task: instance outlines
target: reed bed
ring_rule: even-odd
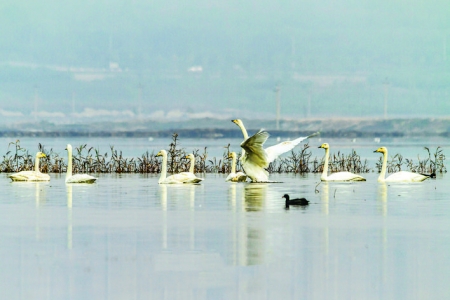
[[[387,163],[387,173],[402,171],[402,167],[409,171],[422,174],[427,174],[446,173],[447,171],[444,162],[446,158],[441,147],[439,145],[432,154],[428,147],[424,147],[428,155],[428,158],[421,159],[419,155],[417,157],[417,162],[412,159],[403,159],[403,155],[397,154],[390,158]],[[382,164],[382,157],[380,157],[376,164],[376,168],[380,173]]]
[[[154,152],[147,151],[139,157],[132,158],[124,157],[122,152],[111,146],[108,152],[103,153],[99,150],[84,144],[74,148],[73,155],[73,173],[159,173],[161,169],[161,159],[156,157]],[[294,173],[301,174],[322,172],[324,163],[323,158],[312,157],[309,144],[305,142],[300,150],[291,152],[271,163],[268,168],[269,173]],[[404,169],[414,172],[430,174],[447,172],[444,162],[446,158],[441,147],[437,147],[434,152],[425,147],[428,157],[414,159],[404,159],[402,155],[396,154],[388,159],[387,169],[388,173],[400,171]],[[382,158],[377,161],[374,169],[370,168],[367,161],[362,159],[353,149],[348,155],[340,152],[330,154],[329,163],[329,171],[334,172],[347,171],[355,173],[367,173],[381,170]],[[9,173],[34,169],[35,152],[31,153],[20,146],[20,140],[9,144],[8,149],[0,164],[0,172]],[[207,148],[203,148],[202,152],[198,149],[194,150],[195,162],[194,173],[231,173],[231,160],[227,158],[230,151],[230,144],[224,147],[224,152],[222,157],[209,158]],[[178,134],[174,133],[168,148],[168,173],[175,173],[189,171],[190,161],[185,158],[188,153],[180,145]],[[67,159],[65,155],[61,156],[52,149],[49,150],[39,143],[38,150],[47,156],[40,159],[40,171],[44,173],[65,173],[67,169]],[[240,160],[236,160],[236,171],[243,171]],[[237,153],[239,158],[241,153]]]
[[[346,171],[354,173],[367,173],[372,170],[369,168],[367,160],[362,161],[360,157],[354,149],[350,154],[346,155],[339,151],[336,153],[331,153],[329,159],[329,164],[328,168],[331,173]],[[314,167],[313,172],[319,172],[319,173],[323,171],[324,161],[322,157],[320,164],[317,159],[317,157],[313,163]]]

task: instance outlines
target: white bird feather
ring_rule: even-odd
[[[225,181],[228,182],[228,181],[235,182],[245,182],[247,178],[247,176],[246,174],[242,172],[237,172],[236,174],[236,157],[237,157],[235,152],[230,152],[228,156],[228,158],[230,158],[232,159],[231,168],[231,172],[227,177]]]
[[[382,153],[383,155],[382,169],[378,178],[378,182],[420,182],[430,178],[431,175],[416,173],[405,171],[400,171],[392,174],[386,178],[385,178],[387,166],[388,151],[386,147],[381,147],[374,151],[375,152]]]
[[[241,159],[243,168],[248,177],[254,182],[268,182],[269,173],[265,170],[269,165],[272,162],[281,155],[291,150],[301,142],[301,141],[319,134],[318,132],[308,136],[295,139],[296,140],[282,142],[276,145],[264,149],[263,146],[270,135],[267,131],[261,130],[249,138],[248,134],[241,120],[239,118],[231,121],[239,126],[244,136],[244,140],[241,144],[242,150],[243,148]]]
[[[23,171],[12,174],[8,176],[13,181],[50,181],[50,176],[47,174],[41,173],[39,169],[39,159],[41,158],[45,158],[46,156],[45,154],[41,152],[37,152],[35,158],[35,162],[34,171]]]
[[[167,176],[167,152],[164,150],[160,150],[156,156],[162,156],[163,158],[160,178],[158,182],[160,184],[168,184],[191,183],[197,183],[201,182],[204,178],[199,178],[195,176],[196,175],[191,172],[183,172],[169,176]],[[191,158],[191,169],[193,169],[193,163]]]
[[[68,183],[94,183],[97,179],[97,178],[87,174],[77,174],[73,175],[72,172],[72,159],[73,161],[72,152],[72,146],[69,144],[67,144],[66,149],[68,153],[68,163],[65,182]]]
[[[328,175],[329,150],[329,145],[328,143],[324,143],[318,148],[322,148],[325,149],[325,153],[323,171],[321,177],[321,181],[365,181],[367,180],[363,177],[359,175],[349,172],[343,171],[345,172],[338,172]]]

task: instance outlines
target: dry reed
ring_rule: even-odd
[[[155,157],[155,153],[147,151],[139,157],[133,158],[124,157],[122,151],[117,150],[110,146],[110,151],[103,154],[98,150],[85,144],[74,148],[73,159],[73,173],[159,173],[161,169],[161,160]],[[289,155],[277,159],[268,166],[269,173],[312,173],[322,172],[324,163],[323,158],[312,158],[309,144],[305,143],[299,151],[291,151]],[[427,147],[428,158],[422,159],[418,158],[417,162],[411,159],[403,159],[402,155],[397,154],[388,159],[387,172],[399,172],[404,166],[412,172],[425,173],[447,172],[444,164],[445,156],[441,148],[437,147],[433,154]],[[8,150],[0,164],[0,172],[12,173],[27,170],[34,170],[34,155],[20,146],[20,140],[8,144]],[[222,157],[209,158],[206,146],[201,154],[198,149],[193,151],[195,159],[194,173],[221,173],[228,174],[231,170],[231,163],[228,157],[230,150],[230,143],[225,147],[225,150]],[[330,154],[329,165],[329,171],[334,172],[347,171],[355,173],[366,173],[374,170],[369,167],[367,160],[363,160],[353,149],[350,154],[346,155],[340,152]],[[178,134],[174,132],[168,151],[168,173],[177,173],[189,170],[190,162],[186,157],[187,153],[184,148],[180,148]],[[37,149],[47,155],[40,160],[40,170],[44,173],[61,173],[66,172],[67,168],[66,156],[62,157],[52,149],[48,150],[40,143]],[[382,158],[380,157],[375,166],[376,171],[380,172],[381,168]],[[239,158],[236,163],[236,171],[243,171]],[[240,158],[241,153],[236,153]]]

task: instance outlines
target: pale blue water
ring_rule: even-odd
[[[282,183],[258,184],[224,183],[225,174],[198,174],[206,179],[199,185],[157,185],[158,175],[118,174],[98,174],[98,183],[91,185],[64,185],[64,175],[53,175],[50,183],[10,183],[5,174],[0,174],[0,291],[4,299],[344,299],[445,299],[449,297],[448,278],[450,274],[450,206],[448,176],[439,174],[437,179],[411,184],[378,184],[376,173],[365,174],[368,182],[348,183],[320,183],[319,174],[296,175],[288,174],[272,174],[271,179]],[[285,208],[282,196],[285,192],[294,197],[305,197],[312,202],[309,206]],[[398,149],[413,152],[422,149],[418,146],[397,145]],[[373,154],[372,144],[359,148]]]
[[[346,138],[325,138],[317,137],[307,140],[313,157],[322,157],[325,150],[317,148],[325,142],[330,144],[330,153],[336,153],[340,151],[345,154],[350,153],[353,148],[363,159],[374,160],[378,159],[379,154],[372,152],[381,146],[387,146],[391,156],[399,152],[403,157],[416,159],[418,155],[423,159],[428,156],[423,147],[427,145],[433,152],[439,145],[445,149],[450,147],[450,140],[441,137],[399,138],[381,138],[379,143],[372,138],[356,139]],[[139,157],[147,151],[155,154],[162,149],[168,149],[171,142],[171,138],[90,138],[83,137],[79,138],[40,138],[28,137],[19,139],[21,147],[27,149],[31,153],[38,151],[38,144],[41,143],[48,150],[52,149],[63,157],[66,155],[65,147],[68,143],[75,147],[86,144],[88,148],[93,147],[100,150],[100,154],[110,153],[110,146],[114,146],[115,150],[122,151],[123,157]],[[179,147],[184,149],[188,152],[198,150],[201,155],[207,146],[208,157],[218,157],[222,158],[225,151],[225,147],[230,143],[230,151],[241,152],[240,144],[242,139],[186,139],[181,136],[178,142]],[[0,138],[0,152],[3,156],[8,150],[13,150],[14,145],[9,145],[10,142],[16,142],[16,138]],[[270,137],[264,147],[268,147],[279,143],[275,137]],[[294,150],[300,150],[300,145]]]
[[[446,298],[449,293],[447,283],[450,267],[450,205],[446,176],[416,184],[377,184],[375,174],[367,174],[368,182],[318,184],[319,176],[272,175],[272,179],[284,182],[268,184],[245,184],[225,183],[223,175],[207,175],[202,185],[158,186],[156,176],[133,175],[101,175],[97,184],[65,186],[62,176],[53,176],[51,183],[10,183],[2,174],[0,212],[1,235],[0,246],[0,288],[5,299],[228,299],[232,298],[257,299],[289,298],[340,299],[395,299]],[[281,196],[286,192],[293,196],[304,196],[312,202],[308,207],[292,207],[286,211]]]

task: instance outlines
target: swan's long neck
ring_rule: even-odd
[[[69,146],[67,149],[68,153],[68,163],[66,175],[66,179],[72,176],[72,159],[73,161],[72,154],[72,150]]]
[[[236,173],[236,154],[233,154],[232,157],[231,172],[232,173]]]
[[[160,178],[158,182],[160,183],[164,181],[166,179],[167,173],[167,153],[163,153],[162,167],[161,172]]]
[[[195,161],[195,157],[191,156],[190,157],[190,166],[189,171],[190,173],[194,173]]]
[[[240,122],[239,121],[238,125],[240,128],[244,137],[244,141],[248,139],[248,133],[246,129],[242,123]],[[242,149],[241,160],[245,155],[245,151],[246,150]]]
[[[39,161],[40,159],[38,155],[36,155],[35,160],[35,167],[34,165],[35,172],[40,172],[39,167]]]
[[[383,159],[381,171],[379,176],[378,179],[379,182],[383,182],[385,181],[385,177],[387,166],[387,160],[388,154],[386,149],[386,152],[383,152]]]
[[[244,140],[248,139],[249,135],[248,137],[248,133],[246,129],[242,123],[240,123],[238,124],[241,130],[244,137]]]
[[[323,170],[321,177],[321,180],[326,180],[327,178],[328,171],[329,155],[329,148],[325,148],[325,154]]]

